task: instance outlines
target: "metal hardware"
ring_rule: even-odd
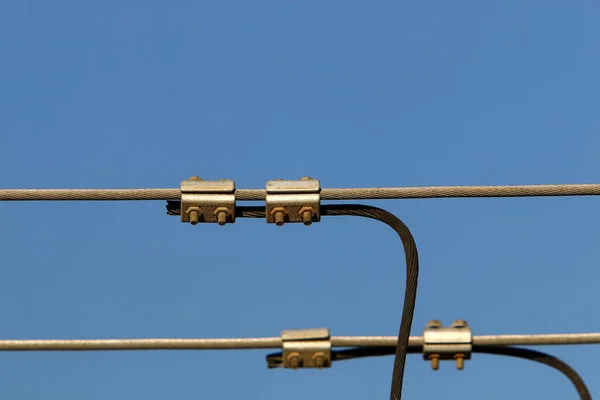
[[[235,184],[233,180],[219,180],[213,181],[203,180],[197,176],[193,176],[188,180],[182,181],[180,186],[181,194],[181,222],[190,222],[193,226],[200,222],[207,223],[217,223],[221,225],[235,222],[235,207],[236,203],[235,188]]]
[[[274,223],[280,227],[287,222],[301,222],[308,226],[313,222],[320,222],[320,191],[321,193],[320,181],[309,177],[304,177],[299,180],[284,180],[280,179],[276,180],[268,181],[266,187],[266,219],[268,223]]]
[[[331,345],[329,328],[319,328],[317,329],[288,330],[281,332],[281,337],[283,344],[283,355],[282,359],[284,368],[298,369],[299,368],[327,368],[331,366]]]
[[[473,340],[472,331],[465,320],[455,320],[450,327],[443,327],[441,321],[437,320],[433,320],[428,323],[423,335],[423,355],[424,359],[430,361],[433,370],[439,370],[439,360],[455,360],[457,369],[461,370],[464,369],[464,361],[471,359],[472,346]]]

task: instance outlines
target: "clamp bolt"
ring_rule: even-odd
[[[198,211],[194,210],[193,210],[189,212],[190,218],[190,222],[193,226],[194,225],[198,224],[199,220],[199,215]]]
[[[302,360],[299,353],[295,352],[288,354],[288,361],[291,369],[298,369],[302,364]]]
[[[285,221],[285,217],[287,213],[284,207],[274,207],[271,212],[272,217],[273,216],[276,226],[280,226],[284,225]]]
[[[464,354],[456,354],[454,357],[456,361],[456,366],[458,370],[463,370],[464,368]]]
[[[431,365],[433,370],[438,370],[439,368],[439,362],[440,360],[439,355],[435,354],[433,354],[429,356],[429,358],[431,361]]]
[[[313,207],[302,207],[299,211],[299,213],[305,226],[308,226],[312,224],[313,216],[315,215],[316,211]]]
[[[467,321],[465,320],[454,320],[451,325],[451,327],[458,328],[463,328],[467,327]]]
[[[313,355],[312,359],[315,366],[317,368],[321,369],[325,367],[326,363],[326,361],[325,354],[321,352],[318,352]]]
[[[226,207],[219,207],[214,211],[214,215],[218,216],[217,217],[217,223],[221,226],[225,225],[227,222],[227,217],[230,215],[231,211]]]

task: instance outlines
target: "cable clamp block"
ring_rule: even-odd
[[[320,191],[321,193],[320,181],[309,177],[304,177],[299,180],[276,180],[268,181],[266,185],[266,219],[267,223],[274,223],[279,226],[287,222],[296,223],[301,222],[308,226],[313,222],[319,222],[321,217],[320,208]]]
[[[181,182],[181,221],[190,223],[194,225],[200,222],[205,223],[217,223],[221,225],[235,222],[236,203],[235,184],[234,180],[204,180],[195,176]]]
[[[424,341],[423,350],[423,355],[424,359],[430,361],[433,369],[435,370],[439,369],[439,360],[456,360],[457,369],[462,370],[464,367],[464,360],[471,360],[472,346],[472,331],[465,320],[456,320],[448,327],[443,327],[440,321],[434,320],[429,322],[424,331],[423,337]]]
[[[331,367],[331,349],[330,332],[328,328],[318,328],[316,329],[288,330],[281,332],[283,351],[282,363],[284,368],[298,369],[299,368],[327,368]]]

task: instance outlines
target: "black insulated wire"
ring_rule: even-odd
[[[407,226],[395,215],[385,210],[372,206],[353,204],[338,204],[334,205],[325,205],[320,208],[323,216],[356,216],[370,218],[384,223],[394,229],[401,239],[404,248],[406,268],[406,278],[404,302],[398,337],[398,343],[396,347],[390,396],[390,400],[400,400],[402,396],[402,387],[410,334],[412,325],[417,293],[419,267],[418,260],[418,251],[412,234]]]
[[[535,350],[519,347],[489,346],[480,346],[474,345],[472,351],[474,353],[497,355],[519,358],[540,363],[555,369],[560,372],[568,378],[575,388],[581,400],[592,400],[590,392],[587,386],[579,374],[568,364],[562,360],[549,354]],[[340,350],[332,351],[332,361],[339,361],[371,357],[386,356],[394,354],[395,350],[393,347],[383,346],[376,346],[372,347],[362,346]],[[270,368],[281,366],[281,353],[267,355],[267,361]],[[408,346],[408,354],[419,354],[423,352],[423,346]]]
[[[566,376],[572,383],[578,393],[581,400],[592,400],[591,394],[585,383],[578,373],[568,364],[560,359],[549,354],[531,349],[516,347],[486,346],[473,346],[473,352],[514,357],[524,359],[541,363],[557,370]]]
[[[401,400],[403,379],[408,349],[408,345],[416,301],[419,265],[417,248],[413,237],[407,226],[395,215],[385,210],[373,206],[353,204],[335,204],[321,206],[321,216],[355,216],[368,218],[382,222],[388,225],[397,232],[403,244],[406,264],[406,283],[403,307],[394,362],[390,395],[390,400]],[[265,208],[258,206],[237,206],[236,211],[236,217],[257,218],[265,218]],[[177,210],[173,207],[179,204],[174,204],[166,207],[171,215],[177,215]]]

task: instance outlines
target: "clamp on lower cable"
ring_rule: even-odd
[[[308,329],[286,330],[281,333],[282,347],[282,352],[280,353],[267,356],[267,360],[268,368],[276,368],[280,367],[292,369],[316,368],[319,369],[331,367],[332,359],[330,332],[328,328],[317,328],[315,329]]]
[[[437,320],[432,320],[428,324],[424,331],[423,336],[424,341],[423,348],[423,359],[431,361],[432,370],[439,370],[439,360],[455,360],[457,369],[460,370],[464,369],[464,360],[471,360],[472,346],[472,331],[465,320],[456,320],[448,327],[443,327],[441,321]]]

